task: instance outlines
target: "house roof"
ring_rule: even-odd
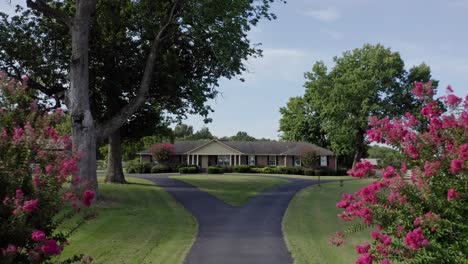
[[[185,154],[189,154],[193,151],[212,142],[216,142],[223,145],[227,146],[244,154],[249,155],[300,155],[305,152],[314,151],[317,155],[330,156],[335,155],[332,151],[316,146],[316,145],[304,142],[294,142],[272,141],[226,141],[213,140],[209,141],[177,141],[173,143],[175,150],[174,154],[178,155]],[[147,155],[151,154],[150,149],[147,149],[137,154],[143,155]]]

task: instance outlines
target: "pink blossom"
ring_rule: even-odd
[[[22,209],[30,213],[32,213],[36,208],[37,207],[38,199],[34,199],[26,201],[25,200],[24,207],[23,205]]]
[[[458,156],[461,161],[467,161],[468,159],[468,143],[467,143],[460,145],[460,146],[458,150]]]
[[[23,194],[22,190],[18,189],[16,191],[16,200],[17,200],[21,201],[23,198]]]
[[[59,245],[58,245],[56,241],[52,239],[48,240],[44,241],[46,242],[41,246],[41,251],[49,255],[56,255],[60,254],[63,249],[63,247]]]
[[[392,264],[392,263],[389,259],[385,258],[384,258],[381,263],[382,264]]]
[[[454,190],[456,189],[453,188],[449,189],[447,196],[447,199],[450,201],[454,199],[459,197],[459,194]]]
[[[89,190],[86,190],[83,195],[83,202],[85,206],[89,207],[91,204],[91,202],[94,198],[95,197],[95,193]]]
[[[45,238],[45,233],[42,231],[38,230],[34,230],[32,233],[32,239],[35,241],[43,241]]]
[[[462,170],[463,166],[463,161],[459,159],[454,159],[451,161],[450,172],[451,172],[455,174],[456,173],[460,172]]]
[[[462,100],[462,99],[453,94],[450,94],[446,96],[446,101],[447,105],[451,106],[452,107],[456,107]]]
[[[17,247],[15,245],[9,244],[8,245],[6,249],[5,248],[5,253],[12,253],[17,252]]]
[[[356,264],[372,264],[373,259],[371,254],[367,253],[363,254],[362,254],[356,262]]]
[[[418,250],[422,247],[426,247],[429,243],[429,242],[424,235],[423,232],[422,228],[418,227],[420,228],[417,228],[412,231],[408,232],[406,236],[404,241],[405,245],[410,247],[414,250]]]
[[[355,165],[355,167],[347,172],[350,176],[355,177],[362,178],[366,176],[374,175],[375,173],[370,162],[368,161],[363,161],[365,162],[360,162]]]
[[[396,176],[395,170],[393,166],[389,166],[383,170],[383,177],[387,179],[392,178],[395,176]]]
[[[29,77],[25,75],[23,77],[22,75],[22,80],[24,84],[28,83],[29,79]]]
[[[13,137],[15,143],[17,143],[19,140],[24,134],[24,129],[22,128],[14,128]]]
[[[370,245],[368,242],[366,242],[362,245],[356,245],[355,249],[358,254],[363,254],[368,253],[371,246]]]

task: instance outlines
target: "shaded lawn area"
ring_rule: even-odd
[[[344,231],[352,224],[341,220],[337,215],[342,211],[334,205],[340,200],[343,193],[353,193],[362,187],[370,183],[371,180],[344,181],[344,187],[340,187],[339,182],[323,184],[322,187],[314,186],[309,187],[299,192],[291,202],[283,219],[283,230],[287,246],[293,256],[295,264],[330,263],[354,263],[359,256],[355,251],[355,245],[370,239],[369,229],[348,235],[345,240],[345,244],[339,247],[330,245],[328,241],[329,237],[337,231]]]
[[[288,178],[296,179],[311,180],[318,180],[319,176],[296,175],[290,174],[263,174],[243,173],[226,173],[223,175],[239,175],[256,176],[260,176],[269,177],[267,176],[279,177],[287,179]],[[320,180],[322,181],[331,180],[349,180],[353,179],[354,181],[354,178],[348,175],[345,175],[341,176],[320,176]]]
[[[69,240],[70,246],[66,247],[62,255],[64,258],[79,254],[91,255],[97,263],[182,263],[194,240],[197,230],[197,224],[192,215],[173,199],[171,195],[147,180],[127,177],[127,181],[133,183],[124,185],[112,184],[100,184],[99,188],[103,199],[95,205],[99,215],[95,218],[85,223]]]
[[[195,175],[173,176],[171,178],[183,181],[196,187],[233,206],[241,206],[247,203],[254,196],[264,191],[273,187],[289,183],[291,182],[286,179],[281,179],[269,177],[264,177],[252,175],[225,175],[221,174],[211,175],[205,175]]]

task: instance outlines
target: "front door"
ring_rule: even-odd
[[[206,155],[202,155],[201,158],[202,163],[201,161],[201,167],[204,168],[208,168],[208,156]]]

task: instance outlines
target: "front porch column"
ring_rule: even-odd
[[[187,165],[190,165],[190,156],[191,155],[187,154]]]
[[[228,155],[230,156],[229,165],[230,166],[232,166],[232,155]]]
[[[287,156],[285,156],[284,159],[284,165],[286,168],[287,164]]]
[[[241,159],[241,155],[239,155],[239,165],[242,165]]]
[[[197,153],[196,158],[196,164],[198,167],[199,163],[199,156]]]

